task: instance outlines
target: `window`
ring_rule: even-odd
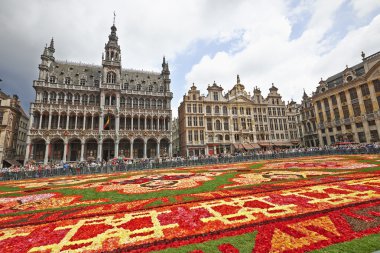
[[[361,143],[365,143],[366,141],[365,133],[363,132],[358,132],[358,136],[360,144]]]
[[[198,105],[198,111],[199,113],[203,113],[203,105]]]
[[[203,117],[199,117],[199,126],[203,127]]]
[[[227,130],[228,132],[229,128],[229,123],[228,119],[224,119],[224,130]]]
[[[216,120],[215,127],[216,130],[221,130],[221,124],[220,120]]]
[[[71,105],[72,101],[73,98],[71,93],[69,93],[68,92],[66,101],[69,105],[70,103]]]
[[[189,130],[188,133],[188,141],[191,142],[192,142],[192,130]]]
[[[335,95],[331,96],[332,105],[337,105],[337,100]]]
[[[54,76],[50,76],[50,83],[56,83],[56,77]]]
[[[206,106],[206,112],[207,114],[211,114],[211,107],[210,106]]]
[[[50,95],[50,101],[51,103],[55,103],[56,101],[56,93],[55,92],[51,92]]]
[[[87,105],[88,103],[88,95],[84,94],[86,95],[83,95],[82,99],[82,103],[83,105]]]
[[[320,110],[321,110],[321,101],[317,101],[317,109]]]
[[[94,80],[94,85],[97,87],[99,87],[99,80]]]
[[[358,102],[357,102],[353,104],[352,105],[354,113],[355,116],[359,116],[361,115],[361,111],[360,106]]]
[[[235,119],[234,117],[233,122],[234,131],[238,131],[238,122],[236,118]]]
[[[365,109],[367,114],[372,113],[373,113],[373,106],[372,101],[371,99],[367,99],[365,100],[364,101]]]
[[[85,85],[86,81],[86,80],[82,78],[81,80],[80,78],[80,85],[83,86]]]
[[[196,141],[197,143],[198,139],[198,132],[196,129],[194,132],[194,141]]]
[[[324,119],[323,114],[324,113],[320,112],[319,113],[320,122],[324,122]]]
[[[90,96],[89,104],[92,105],[90,104],[95,104],[95,96],[94,95],[90,95]]]
[[[151,85],[149,85],[148,90],[150,92],[152,92],[153,88],[153,86]]]
[[[340,118],[339,109],[338,108],[334,108],[334,116],[335,120],[339,120]]]
[[[371,130],[370,132],[371,140],[369,141],[374,142],[379,141],[379,135],[377,130]]]
[[[357,99],[358,98],[356,88],[352,88],[348,90],[350,91],[349,92],[351,100]]]
[[[3,112],[0,112],[0,124],[2,124],[3,120]]]
[[[246,108],[246,113],[247,115],[251,115],[251,109],[250,108]]]
[[[124,83],[123,89],[124,88],[126,91],[129,87],[129,84],[128,83]]]
[[[359,122],[360,123],[355,123],[356,128],[362,128],[363,127],[363,123]]]
[[[200,141],[203,142],[204,140],[204,131],[202,130],[200,130]]]
[[[380,80],[378,79],[376,80],[373,81],[373,82],[375,90],[375,92],[380,92]]]
[[[192,118],[190,115],[188,118],[188,126],[192,126]]]
[[[80,98],[80,96],[77,92],[74,96],[74,102],[75,104],[79,104]]]
[[[159,88],[159,92],[161,92],[162,94],[163,90],[163,86],[160,86]]]
[[[112,84],[116,83],[116,73],[115,73],[111,71],[109,72],[108,72],[106,77],[107,83]]]
[[[233,115],[237,115],[237,107],[232,107],[232,113]]]
[[[198,126],[198,118],[197,117],[193,117],[193,126],[196,126],[194,127]]]
[[[65,80],[65,84],[69,85],[71,82],[71,78],[70,77],[66,77]]]
[[[371,94],[370,93],[369,88],[367,83],[364,84],[359,87],[361,88],[362,96],[366,96]]]
[[[138,100],[139,99],[135,98],[133,100],[133,108],[137,108],[138,106]]]
[[[187,113],[191,113],[191,104],[187,104]]]
[[[344,118],[347,119],[349,118],[349,110],[347,105],[346,105],[342,107],[343,113]]]
[[[193,113],[197,113],[197,105],[195,104],[193,104]]]
[[[223,106],[223,115],[228,115],[227,107],[225,106]]]
[[[141,91],[141,84],[137,84],[136,86],[136,90],[139,91]]]
[[[219,114],[220,113],[219,106],[215,106],[215,114]]]
[[[347,101],[346,96],[344,92],[340,92],[339,94],[341,102],[342,103],[348,102]]]
[[[212,130],[212,123],[211,118],[207,118],[207,130]]]
[[[213,95],[214,101],[218,101],[218,92],[213,92]]]
[[[254,130],[252,128],[252,120],[251,119],[247,119],[247,126],[250,131]]]
[[[241,118],[241,125],[243,130],[246,130],[246,123],[245,118]]]
[[[240,107],[240,115],[244,115],[244,108],[242,107]]]

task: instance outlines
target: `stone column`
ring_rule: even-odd
[[[133,116],[131,116],[131,130],[134,130],[133,121]]]
[[[40,115],[39,125],[39,129],[41,129],[42,123],[42,112]]]
[[[99,139],[98,146],[97,157],[98,161],[102,161],[102,141],[103,140]]]
[[[117,157],[119,157],[119,140],[116,140],[115,143],[115,147],[114,148],[115,152],[114,156]]]
[[[362,121],[363,126],[363,130],[365,134],[366,139],[366,143],[370,143],[371,137],[368,121],[366,116],[365,116],[363,120]],[[366,115],[367,113],[365,108],[363,96],[361,88],[357,89],[358,98],[361,112],[362,115]],[[373,101],[372,104],[374,104]],[[368,87],[369,89],[369,84]]]
[[[56,128],[61,129],[60,118],[61,120],[60,116],[61,116],[59,111],[58,118],[58,127]]]
[[[64,142],[64,149],[63,158],[63,162],[66,162],[67,158],[67,155],[68,143],[66,139]]]
[[[65,129],[67,130],[69,125],[69,114],[67,114],[66,121],[66,125]]]
[[[51,128],[51,124],[52,116],[50,111],[49,113],[48,123],[48,127],[49,131]]]
[[[76,131],[77,127],[77,121],[78,117],[79,116],[75,115],[75,123],[74,128]]]
[[[84,161],[84,150],[85,144],[83,140],[81,143],[81,150],[80,157],[80,161]]]
[[[102,112],[99,117],[99,131],[101,134],[102,129],[103,131],[104,117],[104,113]]]
[[[130,144],[130,158],[133,159],[133,141],[135,140],[131,139]]]
[[[163,130],[166,131],[166,118],[163,118]]]
[[[158,140],[157,143],[157,156],[159,159],[160,155],[160,140]]]
[[[145,130],[149,129],[147,127],[147,117],[145,117],[144,120],[144,130]]]
[[[48,142],[46,142],[45,151],[44,164],[47,164],[48,163],[49,153],[50,141]]]
[[[94,130],[94,117],[92,114],[91,119],[91,128],[89,129]]]
[[[140,125],[140,115],[138,115],[138,130],[141,130]]]
[[[147,142],[148,141],[144,140],[144,145],[143,154],[143,158],[147,158]]]
[[[170,142],[169,145],[169,157],[172,157],[172,142]]]
[[[86,120],[87,116],[84,115],[83,118],[83,130],[87,129],[86,128]]]
[[[117,134],[120,129],[120,119],[119,115],[116,115],[115,120],[115,128]]]
[[[26,150],[24,162],[24,166],[26,162],[28,162],[30,154],[30,152],[32,148],[32,144],[29,142],[27,142],[26,147],[27,147]]]

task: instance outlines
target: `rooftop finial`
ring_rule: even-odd
[[[237,78],[237,84],[240,84],[240,78],[238,73]]]
[[[364,61],[365,55],[365,54],[362,50],[361,55],[361,56]]]
[[[114,10],[114,14],[113,12],[114,15],[113,20],[113,24],[115,27],[115,21],[116,15]]]

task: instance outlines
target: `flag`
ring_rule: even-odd
[[[110,122],[110,116],[108,113],[108,117],[106,122],[104,126],[104,130],[109,126]]]

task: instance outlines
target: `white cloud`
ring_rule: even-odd
[[[362,18],[379,8],[380,8],[380,1],[376,0],[351,0],[350,2],[354,10],[359,18]]]

